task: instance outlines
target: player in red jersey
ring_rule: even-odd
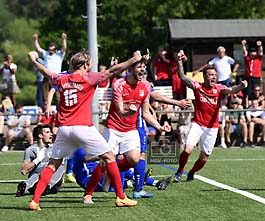
[[[130,74],[126,77],[116,81],[113,88],[113,95],[111,104],[104,131],[104,136],[111,148],[114,154],[118,155],[119,154],[124,155],[124,158],[119,161],[118,165],[120,172],[125,171],[134,166],[140,160],[140,139],[137,127],[137,119],[140,106],[142,107],[143,117],[149,124],[161,131],[169,131],[171,128],[163,127],[153,117],[149,111],[150,83],[143,79],[146,67],[145,61],[144,59],[130,66]],[[103,174],[103,170],[98,172],[98,182]],[[89,192],[92,187],[88,184],[85,192]]]
[[[110,147],[102,136],[93,125],[92,120],[91,102],[98,83],[99,83],[122,71],[141,59],[141,52],[135,52],[132,58],[122,63],[116,65],[105,71],[96,73],[90,72],[92,65],[92,61],[90,56],[85,50],[74,55],[71,59],[70,66],[73,71],[72,74],[65,75],[52,73],[36,61],[36,55],[34,51],[28,54],[30,62],[39,69],[43,73],[51,77],[52,82],[58,86],[60,94],[60,100],[57,117],[57,122],[59,129],[53,148],[51,159],[48,165],[40,175],[40,179],[37,185],[35,193],[29,207],[32,210],[40,210],[39,203],[40,197],[45,189],[50,179],[61,163],[63,159],[71,156],[76,149],[82,146],[87,153],[92,156],[97,156],[105,162],[105,167],[114,186],[117,198],[115,202],[117,206],[134,206],[138,202],[128,199],[123,192],[119,171],[113,154]],[[84,204],[88,204],[93,203],[92,198],[93,189],[90,196],[88,193],[83,199]],[[100,166],[96,170],[102,170]]]
[[[185,166],[188,161],[189,156],[197,143],[198,143],[200,139],[200,146],[201,150],[199,158],[195,163],[192,169],[188,173],[187,177],[187,181],[192,181],[194,178],[194,173],[198,171],[203,168],[208,158],[211,154],[215,143],[218,131],[218,118],[221,100],[224,95],[237,93],[241,90],[247,87],[247,81],[242,81],[240,85],[229,87],[216,83],[217,79],[217,74],[215,68],[212,66],[208,66],[204,68],[203,73],[204,83],[199,83],[188,78],[184,73],[182,60],[187,58],[182,50],[178,54],[179,76],[185,84],[189,87],[194,91],[195,99],[195,111],[193,120],[191,126],[190,130],[186,138],[185,150],[181,153],[179,161],[179,167],[176,173],[175,181],[180,182],[183,171]]]

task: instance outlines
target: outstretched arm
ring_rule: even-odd
[[[192,80],[185,75],[184,72],[183,63],[183,59],[187,58],[186,57],[183,51],[182,50],[178,53],[177,57],[178,55],[178,75],[181,80],[185,83],[185,85],[191,88],[192,88]]]
[[[258,47],[258,56],[263,56],[263,51],[262,42],[261,41],[257,41],[256,43]]]
[[[53,73],[47,69],[44,65],[40,64],[37,60],[39,57],[37,52],[33,51],[32,51],[28,53],[28,58],[31,63],[43,74],[49,76],[51,76]]]
[[[129,68],[130,66],[139,61],[142,59],[142,55],[141,55],[140,51],[136,51],[135,53],[134,51],[133,57],[124,62],[117,64],[109,68],[105,73],[104,80],[106,80],[110,78],[114,75],[116,75]]]
[[[246,80],[245,80],[241,82],[241,84],[231,87],[227,88],[224,92],[225,95],[230,94],[235,94],[247,87],[248,84]]]
[[[189,101],[184,99],[182,100],[176,100],[160,94],[158,92],[154,91],[153,90],[150,94],[153,99],[160,102],[168,104],[176,105],[181,107],[183,108],[187,108],[192,106],[192,103]]]

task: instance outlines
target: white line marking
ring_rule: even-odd
[[[17,182],[26,181],[24,180],[0,180],[0,183],[6,183]]]
[[[194,175],[195,178],[199,180],[209,184],[232,192],[237,193],[251,199],[261,203],[265,204],[265,198],[263,198],[254,194],[250,193],[246,191],[240,190],[236,188],[223,184],[213,180],[207,178],[199,175]]]
[[[0,163],[0,166],[13,166],[20,165],[23,163]]]

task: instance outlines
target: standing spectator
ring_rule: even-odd
[[[53,73],[59,73],[61,72],[62,64],[66,51],[67,47],[67,35],[63,32],[61,36],[62,40],[62,46],[61,50],[58,50],[56,44],[54,43],[50,43],[48,47],[48,50],[44,50],[39,44],[38,35],[36,34],[33,35],[33,39],[35,48],[42,56],[44,60],[44,65],[47,69]],[[51,83],[48,77],[45,76],[43,80],[43,94],[44,104],[48,103],[47,102],[48,93],[51,86]]]
[[[194,75],[195,74],[202,70],[209,65],[214,65],[215,68],[217,72],[217,83],[219,83],[227,86],[230,87],[232,83],[231,74],[237,71],[239,64],[236,64],[234,59],[230,57],[225,54],[226,50],[223,46],[219,46],[217,49],[217,56],[212,59],[206,64],[199,68],[198,70],[194,71]],[[233,70],[232,72],[231,70],[231,65],[234,65]]]
[[[160,46],[158,49],[158,54],[153,60],[151,66],[151,70],[154,80],[154,84],[157,86],[169,86],[171,85],[170,78],[171,80],[170,68],[171,66],[170,61],[167,57],[168,52],[165,50],[163,46]]]
[[[262,72],[261,70],[262,66],[262,62],[263,50],[262,43],[261,41],[257,41],[256,44],[258,48],[257,50],[255,47],[253,47],[249,48],[249,52],[248,52],[246,47],[247,45],[247,41],[243,39],[241,43],[242,45],[243,52],[245,64],[245,77],[248,82],[247,93],[247,94],[249,97],[251,93],[255,85],[256,85],[260,86],[261,82]]]
[[[186,87],[182,80],[179,78],[178,73],[178,67],[176,59],[177,55],[177,53],[174,53],[174,57],[172,57],[171,61],[170,59],[171,63],[171,67],[172,81],[172,86],[173,98],[178,100],[183,99],[186,97]]]
[[[34,70],[35,68],[36,82],[37,89],[36,92],[36,96],[37,104],[43,111],[44,109],[43,92],[43,84],[44,76],[40,73],[42,72],[38,71],[35,67]],[[37,59],[39,60],[37,60],[40,64],[44,64],[44,60],[40,58]]]
[[[25,195],[25,193],[29,192],[32,194],[34,193],[36,184],[39,179],[41,171],[47,166],[52,150],[51,144],[53,139],[52,129],[50,125],[44,124],[43,125],[39,125],[34,128],[33,132],[33,136],[37,143],[32,145],[25,150],[24,156],[24,160],[22,164],[21,172],[24,176],[28,174],[28,179],[19,183],[17,188],[16,197],[19,197]],[[65,168],[62,164],[53,176],[46,189],[44,194],[53,193],[57,193],[61,186],[64,172]]]
[[[17,65],[13,63],[13,56],[10,54],[6,54],[4,58],[4,61],[0,68],[0,74],[2,74],[2,82],[5,84],[7,84],[7,88],[4,94],[9,96],[13,104],[13,106],[16,106],[16,94],[20,93],[20,90],[17,84],[15,75],[17,71]]]
[[[233,109],[236,111],[230,111],[226,113],[226,124],[225,131],[227,143],[228,147],[231,147],[231,133],[235,133],[239,134],[242,133],[243,137],[243,143],[240,144],[241,147],[245,147],[247,146],[248,132],[246,121],[244,114],[239,107],[238,99],[236,98],[234,98],[231,102],[231,109]]]
[[[36,57],[32,51],[28,55],[31,63],[53,80],[53,84],[57,84],[60,92],[60,100],[57,117],[57,122],[59,126],[59,131],[54,144],[51,158],[47,167],[42,172],[32,200],[29,206],[29,210],[42,210],[39,206],[40,198],[48,183],[54,173],[62,162],[64,157],[69,157],[78,148],[82,146],[89,155],[97,156],[105,162],[105,167],[107,171],[115,190],[116,196],[117,197],[115,203],[117,207],[134,206],[138,203],[129,199],[123,193],[120,175],[115,158],[110,148],[102,136],[97,130],[93,124],[92,119],[91,103],[98,83],[103,81],[122,71],[142,58],[140,52],[135,52],[132,58],[122,63],[118,64],[103,72],[91,72],[92,64],[92,60],[90,56],[85,50],[74,55],[71,59],[71,66],[74,72],[68,75],[54,74],[36,61]],[[83,196],[83,204],[89,204],[93,203],[92,199],[92,195],[101,177],[96,175],[103,173],[103,168],[100,167],[95,169],[88,184],[91,192]]]
[[[259,106],[259,103],[257,99],[256,99],[252,101],[252,106],[249,108],[250,110],[246,112],[247,121],[249,125],[249,136],[250,146],[253,147],[255,146],[254,140],[254,136],[255,130],[260,130],[261,128],[262,134],[262,139],[261,146],[264,146],[265,144],[265,111],[261,110],[262,107]]]
[[[26,137],[28,144],[32,145],[33,143],[33,138],[32,133],[30,128],[31,122],[31,120],[30,122],[31,116],[29,115],[21,115],[19,116],[9,116],[7,123],[8,129],[5,141],[5,145],[6,146],[2,147],[1,151],[5,152],[9,150],[9,145],[11,144],[12,140],[18,137],[22,137],[20,138]],[[23,106],[21,105],[17,105],[15,109],[16,113],[19,114],[23,114]]]
[[[185,150],[180,154],[179,161],[179,167],[176,173],[175,182],[181,182],[183,172],[186,164],[187,164],[189,157],[197,143],[200,141],[200,154],[198,159],[192,168],[188,173],[187,177],[187,181],[191,181],[194,180],[194,174],[203,168],[212,152],[215,144],[218,131],[218,124],[219,109],[221,105],[221,100],[223,96],[230,94],[234,94],[243,89],[247,86],[247,81],[242,81],[240,85],[229,87],[220,84],[216,84],[217,78],[217,72],[213,66],[204,67],[203,73],[204,83],[200,83],[196,81],[194,81],[187,77],[184,73],[182,60],[185,56],[182,50],[178,54],[179,77],[184,81],[187,86],[191,88],[194,92],[195,98],[195,108],[194,117],[188,134],[186,139]]]

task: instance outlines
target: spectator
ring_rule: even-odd
[[[32,134],[30,129],[31,121],[30,122],[31,116],[29,115],[20,115],[18,114],[23,114],[23,106],[21,105],[17,105],[15,109],[16,113],[20,116],[9,116],[7,123],[8,129],[5,141],[5,143],[4,147],[2,147],[1,151],[5,152],[9,150],[9,145],[11,144],[12,140],[18,137],[22,137],[20,138],[26,137],[28,144],[32,145],[33,143],[33,139]]]
[[[33,35],[34,44],[35,48],[42,56],[44,60],[44,66],[50,71],[54,73],[60,73],[61,71],[63,59],[65,55],[67,47],[67,43],[66,38],[67,40],[67,35],[63,32],[61,36],[62,38],[62,49],[57,51],[57,47],[55,43],[50,43],[48,47],[48,50],[44,50],[40,45],[38,39],[38,35],[36,34]],[[43,84],[43,94],[44,104],[48,103],[47,102],[48,93],[51,86],[50,79],[45,76],[44,75]]]
[[[43,81],[44,77],[41,73],[40,71],[39,71],[34,67],[36,78],[36,87],[37,85],[36,96],[37,104],[43,111],[44,109],[43,92]],[[39,58],[37,60],[40,64],[44,64],[44,63],[43,59]]]
[[[108,78],[107,80],[100,83],[98,85],[99,88],[108,88],[110,85],[110,81]],[[100,73],[102,71],[108,70],[106,69],[108,68],[104,65],[100,65],[99,68]]]
[[[24,155],[24,159],[22,165],[21,173],[24,175],[28,175],[28,179],[19,183],[17,188],[16,197],[24,196],[27,192],[34,193],[36,184],[38,182],[41,171],[47,166],[52,150],[51,144],[53,139],[52,128],[48,125],[42,124],[44,125],[39,125],[34,128],[33,132],[33,136],[37,143],[32,145],[26,149]],[[57,171],[56,171],[48,185],[45,191],[45,194],[50,193],[57,193],[61,186],[64,172],[65,168],[62,164]]]
[[[243,111],[237,111],[242,109],[239,106],[238,100],[236,98],[231,101],[231,109],[232,109],[236,110],[234,112],[230,111],[226,113],[226,126],[225,130],[227,145],[229,147],[231,147],[231,133],[235,133],[239,134],[242,133],[243,137],[243,143],[240,144],[241,147],[246,147],[247,145],[248,131],[245,117]]]
[[[20,93],[20,90],[17,84],[15,75],[17,71],[17,65],[13,63],[13,56],[10,54],[6,54],[4,58],[4,61],[0,68],[0,74],[2,74],[2,82],[7,85],[7,89],[5,90],[4,94],[9,96],[14,106],[16,106],[16,94]]]
[[[251,94],[248,97],[248,106],[252,106],[253,99],[254,100],[258,100],[259,106],[263,106],[265,102],[263,92],[262,94],[261,89],[259,85],[255,85],[253,89]]]
[[[171,60],[171,66],[172,84],[172,88],[173,98],[178,100],[183,99],[186,97],[186,87],[180,78],[179,79],[178,72],[178,67],[176,59],[177,59],[177,53],[174,53],[174,57]]]
[[[170,86],[171,84],[171,80],[170,82],[171,77],[170,70],[171,65],[170,64],[170,59],[167,58],[168,52],[163,48],[165,47],[161,46],[158,49],[158,54],[153,60],[151,66],[151,70],[154,80],[154,84],[157,86]]]
[[[198,70],[194,71],[194,75],[195,74],[202,70],[209,65],[214,65],[215,68],[217,72],[217,77],[218,81],[217,83],[225,85],[229,87],[230,87],[232,83],[231,74],[237,71],[239,64],[235,64],[235,60],[225,54],[226,50],[223,46],[219,46],[217,49],[217,56],[212,59],[206,64],[199,68]],[[233,70],[232,72],[231,70],[231,65],[234,65]]]
[[[254,134],[255,130],[261,130],[262,132],[262,137],[261,146],[265,146],[265,111],[261,110],[261,108],[257,99],[256,99],[252,101],[252,106],[251,106],[249,111],[246,112],[247,121],[249,124],[249,136],[250,146],[253,147],[255,146],[254,139]]]
[[[247,42],[246,40],[242,40],[241,44],[242,44],[244,58],[245,64],[245,77],[248,83],[247,91],[246,93],[249,97],[255,85],[256,85],[260,86],[261,82],[262,72],[261,73],[262,63],[263,49],[261,41],[257,41],[256,44],[258,48],[258,50],[254,47],[249,48],[249,53],[247,50],[246,45],[247,47]]]

